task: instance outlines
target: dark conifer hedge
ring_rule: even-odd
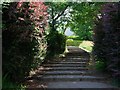
[[[120,65],[119,67],[120,63],[120,3],[108,3],[104,5],[103,6],[101,11],[101,15],[99,15],[97,20],[96,21],[96,26],[94,30],[94,45],[95,43],[93,50],[94,56],[96,60],[102,61],[106,64],[106,68],[104,68],[113,74],[111,75],[117,78],[117,79],[119,78],[120,80]]]

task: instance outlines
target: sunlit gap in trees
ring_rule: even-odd
[[[68,34],[69,34],[69,32],[72,32],[70,30],[68,31],[68,29],[70,29],[70,27],[68,25],[72,18],[71,18],[71,13],[70,12],[74,10],[71,7],[69,7],[65,10],[64,14],[62,16],[60,16],[57,21],[58,21],[58,23],[61,23],[61,25],[59,25],[59,27],[57,28],[57,31],[59,31],[61,33],[65,34],[66,31],[68,31]],[[61,19],[63,19],[62,22],[61,22]],[[56,17],[58,14],[55,17]],[[70,35],[71,35],[71,34]],[[69,36],[69,35],[68,36]]]
[[[71,31],[70,27],[68,27],[65,31],[65,35],[68,36],[70,36],[74,34],[75,33]]]

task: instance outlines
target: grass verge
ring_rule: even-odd
[[[79,46],[82,41],[80,40],[67,39],[66,43],[68,47],[69,46]]]
[[[82,41],[79,46],[79,48],[80,48],[90,53],[91,51],[92,53],[92,48],[94,44],[93,43],[92,41]]]

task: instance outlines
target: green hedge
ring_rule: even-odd
[[[51,30],[49,34],[47,36],[47,46],[48,44],[47,51],[47,57],[54,57],[56,55],[61,54],[65,51],[66,43],[66,36],[60,33],[57,32],[59,31],[53,31]]]

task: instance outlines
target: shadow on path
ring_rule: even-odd
[[[56,90],[54,89],[60,90],[58,89],[65,90],[87,90],[99,90],[97,89],[104,90],[119,90],[116,87],[109,84],[109,78],[106,77],[102,75],[95,75],[93,71],[89,70],[88,65],[89,60],[90,58],[88,53],[84,51],[77,47],[72,46],[68,46],[70,47],[67,47],[69,52],[67,54],[66,52],[65,58],[61,58],[53,59],[52,61],[48,61],[48,62],[43,64],[42,66],[38,67],[38,69],[34,71],[33,75],[30,76],[26,82],[27,88],[33,90],[31,89],[37,88],[45,90]]]

